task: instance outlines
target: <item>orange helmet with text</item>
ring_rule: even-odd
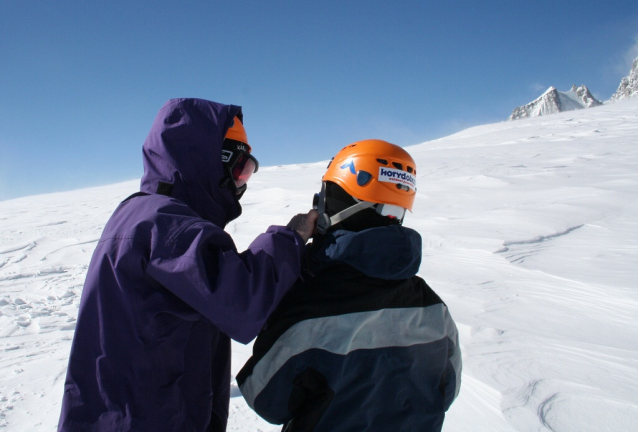
[[[344,148],[334,157],[322,179],[323,182],[330,181],[336,183],[352,196],[361,201],[398,206],[411,211],[416,193],[416,165],[413,159],[403,148],[385,141],[374,139],[369,139],[350,144]]]
[[[247,145],[249,153],[251,150],[250,146],[248,143],[247,135],[244,127],[242,123],[236,115],[235,115],[233,123],[226,133],[225,139],[229,139],[237,141]]]

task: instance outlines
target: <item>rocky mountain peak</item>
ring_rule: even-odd
[[[638,57],[633,62],[631,71],[629,75],[621,79],[620,85],[617,90],[608,102],[615,102],[626,99],[630,99],[638,96]]]
[[[527,104],[514,109],[508,120],[515,120],[523,118],[540,116],[577,109],[588,108],[594,106],[602,105],[602,103],[593,97],[588,88],[584,85],[579,86],[573,85],[569,91],[565,92],[559,91],[554,87],[550,87],[537,99]]]

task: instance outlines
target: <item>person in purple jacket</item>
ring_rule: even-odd
[[[241,214],[240,198],[245,191],[248,178],[259,167],[245,136],[241,107],[197,99],[175,99],[167,102],[160,110],[143,147],[144,171],[140,191],[122,202],[108,221],[93,255],[86,278],[67,372],[58,431],[225,431],[227,422],[230,388],[231,338],[246,344],[256,336],[283,296],[299,276],[301,258],[306,242],[313,232],[317,215],[315,211],[293,217],[287,226],[273,226],[255,239],[246,251],[240,253],[223,227]]]

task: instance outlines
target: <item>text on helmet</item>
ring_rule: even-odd
[[[401,170],[390,168],[380,167],[379,172],[378,181],[383,182],[397,183],[403,185],[408,186],[416,190],[416,180],[414,176],[407,172]]]

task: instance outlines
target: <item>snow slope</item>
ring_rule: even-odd
[[[447,416],[444,431],[636,431],[638,423],[638,215],[638,98],[590,109],[476,127],[448,137],[408,148],[418,164],[418,195],[413,214],[408,215],[405,222],[423,235],[424,255],[420,273],[445,300],[460,329],[464,363],[462,392]],[[137,180],[109,186],[0,202],[0,425],[11,431],[50,431],[57,423],[67,358],[84,277],[93,248],[106,221],[118,202],[138,189]],[[261,168],[243,199],[244,215],[227,227],[241,249],[270,224],[287,222],[292,215],[307,210],[327,163]],[[280,429],[256,418],[233,386],[229,431],[274,431]],[[233,374],[250,355],[250,346],[234,344]]]

